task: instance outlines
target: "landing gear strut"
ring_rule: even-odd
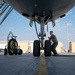
[[[40,23],[40,33],[36,35],[37,35],[39,40],[35,40],[33,45],[33,54],[34,56],[40,56],[40,48],[41,50],[44,50],[44,54],[45,56],[50,56],[51,55],[51,42],[48,40],[45,41],[45,45],[44,45],[44,37],[46,36],[46,34],[44,30],[44,25],[45,25],[45,22],[44,22],[45,21],[45,18],[44,17],[43,18],[41,18],[41,23]],[[37,29],[36,29],[36,32],[37,32]],[[36,25],[36,24],[35,24]],[[36,26],[35,27],[36,27]]]

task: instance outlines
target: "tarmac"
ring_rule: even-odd
[[[7,55],[5,56],[2,54],[0,54],[0,75],[75,75],[75,54],[71,53],[60,53],[59,56],[55,56],[45,57],[44,54],[40,54],[42,55],[39,57],[34,57],[32,53],[27,53],[25,54],[20,55],[14,56],[16,55],[11,56]]]

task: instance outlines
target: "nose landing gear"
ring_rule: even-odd
[[[40,56],[40,49],[44,50],[44,55],[47,56],[51,56],[51,42],[48,40],[45,41],[45,46],[44,43],[44,38],[46,35],[45,31],[44,30],[45,20],[44,16],[42,19],[41,17],[40,29],[40,33],[38,35],[37,30],[35,27],[37,35],[39,40],[35,40],[33,44],[33,55],[36,56]],[[35,22],[35,26],[36,28],[36,24]]]

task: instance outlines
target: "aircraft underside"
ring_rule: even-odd
[[[55,22],[54,21],[55,19],[64,17],[67,12],[75,5],[75,0],[4,0],[5,2],[11,6],[17,11],[21,14],[29,19],[30,19],[30,21],[29,25],[32,26],[33,22],[34,22],[37,35],[39,40],[35,40],[34,43],[33,52],[34,56],[39,56],[40,54],[40,49],[44,49],[45,50],[45,54],[46,56],[50,56],[51,42],[50,44],[49,40],[47,40],[45,41],[45,45],[43,45],[44,39],[44,38],[46,35],[44,29],[44,25],[48,25],[46,24],[51,21],[53,26],[55,26]],[[40,32],[38,35],[36,24],[36,22],[40,24]],[[40,45],[41,43],[41,47]]]
[[[13,8],[26,17],[31,18],[33,19],[36,14],[38,17],[38,22],[42,22],[41,21],[40,17],[44,17],[45,15],[45,19],[46,21],[47,17],[51,16],[53,17],[50,17],[50,21],[52,19],[53,20],[58,18],[62,16],[72,8],[75,4],[75,0],[3,0],[6,2],[13,7]]]

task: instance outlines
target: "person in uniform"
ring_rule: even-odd
[[[54,56],[59,54],[57,53],[56,48],[57,47],[58,43],[57,37],[53,34],[53,31],[50,31],[50,35],[52,36],[48,37],[51,42],[52,40],[52,46],[51,44],[52,48],[52,52],[54,53]]]

